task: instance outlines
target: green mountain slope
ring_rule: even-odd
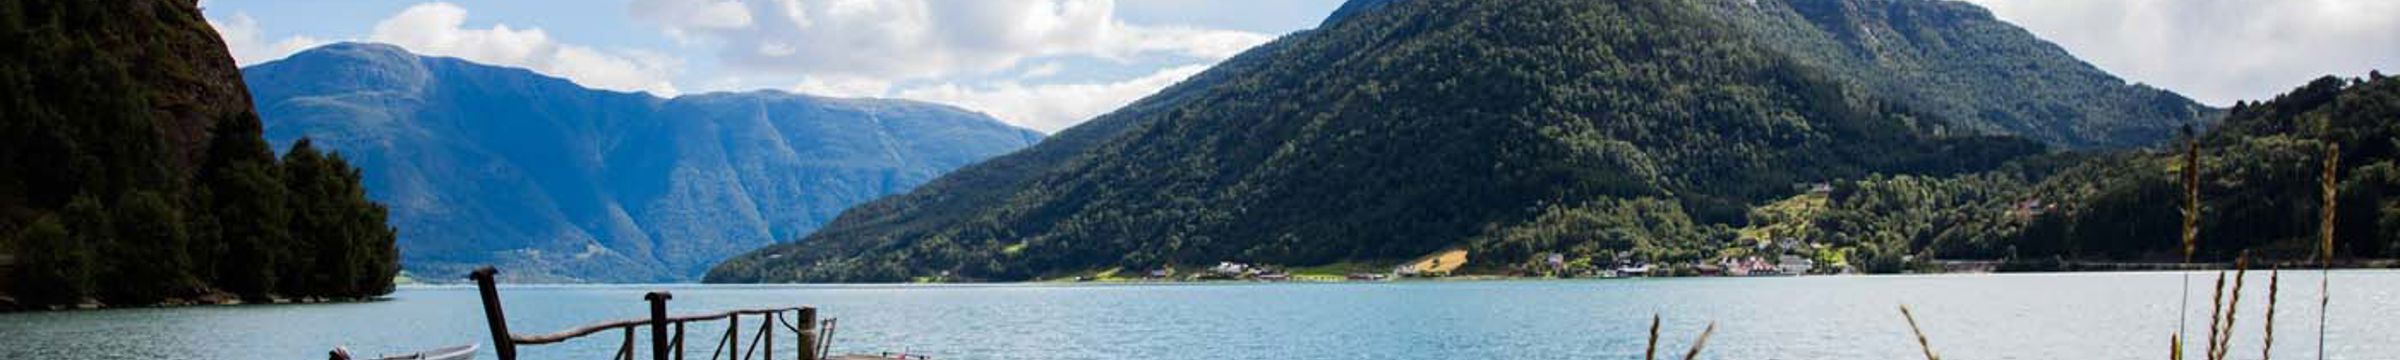
[[[32,307],[97,302],[112,305],[139,305],[229,295],[258,299],[277,296],[358,298],[389,293],[395,270],[392,229],[385,225],[384,208],[365,199],[358,174],[344,159],[300,144],[279,160],[269,149],[239,74],[218,35],[210,29],[193,2],[170,0],[88,1],[0,1],[0,175],[0,246],[0,254],[15,255],[14,272],[0,275],[7,296]]]
[[[2182,262],[2183,174],[2188,170],[2182,145],[2162,148],[2049,156],[2022,161],[1994,171],[1949,177],[1881,176],[1835,182],[1823,210],[1811,216],[1778,220],[1782,225],[1807,224],[1809,230],[1792,236],[1839,249],[1852,249],[1855,258],[1884,261],[1853,261],[1867,271],[1897,271],[1906,268],[1899,255],[1916,255],[1917,259],[2011,259],[2013,269],[2062,270],[2056,260]],[[2197,137],[2200,212],[2195,261],[2228,261],[2244,251],[2269,261],[2312,262],[2319,252],[2325,158],[2329,145],[2339,144],[2334,251],[2342,258],[2384,259],[2400,255],[2400,172],[2400,104],[2400,80],[2377,74],[2355,79],[2324,77],[2269,101],[2237,104],[2219,126]]]
[[[2202,124],[2221,116],[2223,111],[2206,107],[2178,94],[2140,84],[2130,84],[2072,56],[2061,48],[2001,20],[1976,5],[1957,1],[1903,0],[1709,0],[1711,12],[1780,51],[1895,102],[1948,118],[1967,131],[2012,134],[2068,147],[2122,148],[2144,146],[2168,139],[2182,126]]]
[[[1749,204],[1794,193],[1793,185],[1885,172],[1943,174],[1988,169],[2002,161],[2042,151],[2040,143],[1951,131],[1941,117],[1885,100],[1739,31],[1694,3],[1675,1],[1570,2],[1530,1],[1398,1],[1371,7],[1247,52],[1193,79],[1018,153],[971,166],[910,192],[856,207],[806,239],[733,258],[710,272],[707,281],[895,281],[932,275],[975,280],[1018,280],[1087,270],[1203,264],[1232,260],[1300,265],[1412,258],[1535,220],[1545,208],[1625,201],[1663,203],[1661,215],[1715,225],[1741,222]],[[1692,231],[1655,248],[1705,248],[1722,237]]]

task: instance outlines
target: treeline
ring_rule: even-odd
[[[1937,259],[2006,260],[2012,270],[2064,269],[2064,261],[2182,262],[2181,235],[2185,144],[2197,143],[2200,204],[2198,262],[2227,261],[2246,250],[2261,258],[2307,261],[2319,245],[2324,173],[2328,151],[2339,144],[2335,208],[2335,252],[2339,257],[2386,259],[2400,255],[2400,171],[2400,80],[2374,73],[2365,78],[2323,78],[2269,101],[2238,103],[2221,123],[2206,133],[2187,135],[2157,148],[2097,153],[2061,153],[2020,158],[1993,170],[1955,175],[1878,175],[1828,182],[1823,188],[1754,207],[1741,226],[1696,224],[1683,208],[1651,199],[1612,200],[1546,208],[1533,221],[1488,231],[1471,244],[1485,271],[1529,272],[1540,267],[1540,254],[1562,254],[1572,263],[1636,262],[1682,264],[1751,255],[1799,255],[1821,263],[1874,274],[1924,269]],[[1809,248],[1783,249],[1779,241],[1802,241]]]
[[[2329,152],[2337,146],[2335,250],[2337,256],[2386,258],[2400,256],[2400,201],[2400,168],[2395,168],[2400,146],[2400,81],[2376,72],[2365,78],[2322,78],[2268,101],[2236,103],[2229,116],[2213,130],[2197,136],[2199,168],[2190,170],[2182,163],[2180,141],[2160,150],[2096,158],[2031,188],[2028,198],[2058,203],[2059,208],[2032,219],[2020,235],[2019,254],[2056,255],[2071,259],[2167,259],[2179,257],[2183,171],[2196,171],[2200,180],[2199,261],[2224,261],[2245,250],[2270,259],[2307,259],[2317,252],[2326,162]]]
[[[236,162],[206,171],[197,192],[183,196],[145,189],[111,195],[77,194],[60,210],[35,217],[7,243],[18,258],[10,294],[26,305],[62,305],[94,300],[104,304],[152,304],[173,299],[192,301],[218,290],[253,302],[278,298],[364,298],[391,292],[397,269],[393,230],[384,224],[386,208],[365,200],[359,172],[337,154],[319,153],[304,139],[279,160]]]
[[[339,156],[320,152],[302,140],[279,160],[260,135],[261,127],[225,48],[189,1],[161,0],[86,2],[33,0],[0,4],[0,90],[0,170],[9,175],[0,179],[0,251],[15,262],[1,278],[6,296],[25,308],[96,303],[118,307],[236,296],[252,300],[279,298],[362,298],[390,292],[396,269],[394,230],[385,224],[385,208],[366,200],[358,171]]]
[[[2061,261],[2181,262],[2182,203],[2185,145],[2197,141],[2200,211],[2197,261],[2227,261],[2245,250],[2269,259],[2308,260],[2321,240],[2322,184],[2328,151],[2339,144],[2334,225],[2337,256],[2349,258],[2400,258],[2400,198],[2400,166],[2395,166],[2395,145],[2400,145],[2400,81],[2374,72],[2365,78],[2322,78],[2269,101],[2238,103],[2224,120],[2207,133],[2188,135],[2153,149],[2093,154],[2062,154],[2021,160],[2002,170],[1950,177],[1881,176],[1835,183],[1831,204],[1821,215],[1806,219],[1816,230],[1805,238],[1862,250],[1900,247],[1917,259],[2008,259],[2022,269],[2049,269]],[[1870,270],[1903,270],[1898,266]]]

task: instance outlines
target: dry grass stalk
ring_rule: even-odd
[[[2204,359],[2214,360],[2218,344],[2215,340],[2221,328],[2220,326],[2226,273],[2221,270],[2215,284],[2215,288],[2212,298],[2208,337],[2203,341],[2207,348],[2203,355]]]
[[[2183,360],[2183,343],[2181,337],[2180,329],[2179,331],[2171,335],[2171,360]]]
[[[2271,360],[2273,341],[2276,310],[2280,289],[2280,270],[2278,265],[2275,269],[2271,270],[2269,294],[2265,317],[2264,332],[2264,339],[2262,345],[2262,355],[2261,360]]]
[[[2189,263],[2196,250],[2198,229],[2196,225],[2200,214],[2199,191],[2199,173],[2200,169],[2199,156],[2199,146],[2195,136],[2187,129],[2185,134],[2187,139],[2182,177],[2184,189],[2185,200],[2183,211],[2182,243],[2185,262]]]
[[[1928,339],[1923,333],[1914,318],[1913,313],[1907,305],[1903,304],[1899,308],[1911,329],[1927,360],[1939,360],[1939,357],[1931,350]]]
[[[2216,350],[2212,353],[2211,360],[2224,360],[2230,352],[2230,340],[2233,336],[2238,312],[2238,305],[2242,297],[2242,292],[2244,287],[2248,262],[2248,252],[2246,251],[2237,257],[2236,265],[2237,269],[2231,294],[2225,303],[2225,308],[2221,331],[2216,339]]]
[[[2321,264],[2329,264],[2332,259],[2334,244],[2335,222],[2335,209],[2338,191],[2336,178],[2340,161],[2340,152],[2338,143],[2328,146],[2321,182],[2322,204],[2320,210],[2321,219],[2320,228],[2321,237],[2320,256]]]
[[[2185,197],[2182,211],[2184,218],[2180,231],[2183,248],[2183,263],[2189,265],[2196,250],[2198,229],[2197,224],[2200,209],[2198,199],[2199,180],[2198,143],[2190,128],[2186,127],[2182,130],[2186,140],[2183,172],[2181,178]],[[2188,310],[2190,302],[2190,271],[2182,272],[2179,292],[2178,325],[2171,336],[2175,347],[2171,352],[2172,360],[2183,360],[2182,336],[2187,328]]]
[[[1716,327],[1715,322],[1711,321],[1701,334],[1696,339],[1684,358],[1686,360],[1696,360]]]
[[[2340,159],[2339,143],[2330,143],[2327,149],[2321,185],[2322,198],[2320,231],[2322,239],[2320,250],[2320,317],[2317,347],[2318,359],[2322,360],[2325,356],[2324,345],[2326,321],[2330,302],[2330,265],[2333,255],[2335,213],[2334,209],[2338,192],[2336,181]]]
[[[1660,333],[1661,321],[1660,316],[1654,313],[1653,321],[1649,328],[1649,335],[1644,360],[1655,360],[1655,357]]]

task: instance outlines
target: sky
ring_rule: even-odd
[[[242,66],[272,61],[307,48],[344,40],[389,43],[420,53],[528,69],[595,88],[671,95],[771,89],[827,96],[901,98],[954,105],[986,113],[1009,123],[1053,133],[1155,92],[1250,47],[1319,24],[1342,0],[245,0],[201,0],[203,10]],[[2172,90],[2211,105],[2226,106],[2237,100],[2267,98],[2322,75],[2361,76],[2369,70],[2400,71],[2400,0],[1969,0],[2122,78]]]

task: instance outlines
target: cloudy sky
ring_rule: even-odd
[[[1315,25],[1342,0],[448,0],[203,0],[205,11],[243,65],[275,60],[302,49],[337,41],[369,41],[396,44],[416,52],[531,69],[591,87],[671,96],[688,93],[774,89],[833,96],[906,98],[958,105],[1047,133],[1062,129],[1174,83],[1248,47]],[[2217,105],[2266,97],[2325,74],[2357,76],[2371,69],[2400,70],[2399,0],[1969,0],[1992,8],[1995,13],[2128,80],[2156,85]]]

